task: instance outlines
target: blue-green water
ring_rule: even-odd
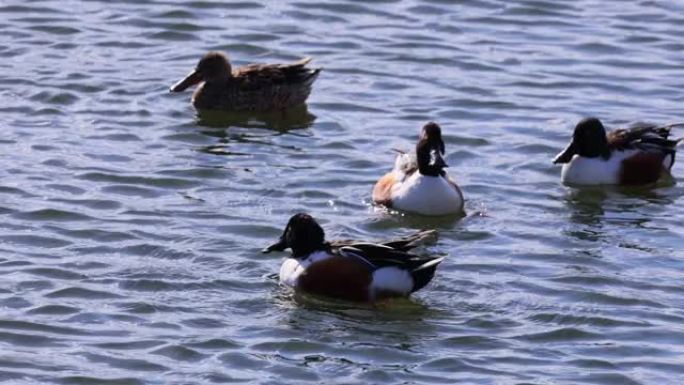
[[[681,384],[684,380],[684,251],[684,189],[676,184],[647,189],[573,189],[559,185],[560,170],[549,161],[565,145],[578,118],[595,114],[611,128],[637,120],[664,123],[683,120],[684,5],[665,1],[466,1],[412,0],[263,2],[126,2],[80,1],[0,2],[0,307],[0,382],[28,384],[364,383],[555,384]],[[380,239],[434,226],[442,231],[439,242],[420,251],[447,256],[433,282],[411,299],[378,308],[298,298],[278,286],[276,275],[283,255],[260,255],[259,250],[277,237],[291,214],[305,210],[321,220],[330,238]],[[168,87],[185,75],[206,50],[227,51],[235,64],[287,61],[310,55],[323,70],[310,99],[308,113],[265,122],[228,122],[212,117],[197,118],[189,103],[190,93],[168,94]],[[445,130],[449,170],[463,188],[470,216],[460,220],[405,217],[373,209],[369,203],[372,184],[393,165],[392,148],[412,148],[422,123],[436,120]],[[684,164],[674,165],[674,180],[684,177]]]

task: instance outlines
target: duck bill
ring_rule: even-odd
[[[202,77],[198,71],[193,71],[187,76],[182,80],[173,85],[170,89],[171,92],[179,92],[183,91],[192,86],[197,84],[202,81]]]
[[[563,164],[567,163],[571,161],[574,155],[578,153],[577,146],[573,140],[566,148],[553,159],[553,164]]]
[[[263,254],[269,253],[273,251],[283,251],[288,247],[286,242],[284,239],[280,239],[277,243],[271,245],[263,249],[262,252]]]

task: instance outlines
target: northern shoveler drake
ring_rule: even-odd
[[[617,129],[607,134],[603,125],[599,119],[591,117],[581,120],[575,127],[572,142],[553,160],[553,164],[563,164],[561,179],[564,184],[585,185],[637,185],[654,183],[671,169],[675,160],[676,147],[679,140],[669,140],[671,127],[684,125],[680,123],[664,126],[639,124],[627,129]]]
[[[464,214],[464,198],[462,192],[455,182],[444,170],[447,166],[442,157],[445,151],[445,146],[442,138],[440,125],[430,121],[423,128],[416,147],[415,155],[401,152],[396,158],[394,169],[380,178],[373,188],[372,197],[374,203],[400,210],[426,215]]]
[[[436,231],[423,231],[408,237],[382,243],[372,243],[348,241],[325,242],[324,231],[314,218],[309,215],[301,213],[292,216],[278,242],[266,248],[262,252],[283,251],[290,247],[293,255],[285,260],[280,269],[280,282],[285,285],[304,292],[353,301],[372,301],[393,297],[405,297],[427,285],[434,276],[437,265],[442,261],[444,257],[420,256],[408,252],[426,239],[436,236]]]
[[[193,105],[198,109],[232,111],[248,111],[259,112],[289,108],[304,104],[311,91],[311,85],[316,79],[321,69],[317,68],[313,69],[304,66],[310,62],[312,58],[305,58],[297,62],[286,64],[252,64],[233,70],[227,56],[219,52],[209,52],[201,58],[197,66],[187,77],[170,87],[170,92],[180,92],[196,84],[203,82],[195,91],[192,100]]]

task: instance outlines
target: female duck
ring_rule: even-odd
[[[213,110],[262,112],[272,110],[286,109],[304,104],[311,91],[311,86],[320,72],[319,68],[314,69],[305,67],[312,59],[305,58],[297,62],[289,64],[249,65],[233,70],[226,55],[218,52],[210,52],[201,59],[193,72],[170,88],[170,92],[180,92],[196,84],[203,82],[197,89],[193,95],[192,102],[196,109]]]
[[[280,270],[280,280],[282,284],[304,292],[353,301],[371,301],[392,297],[404,297],[422,288],[430,282],[434,275],[437,266],[444,257],[420,256],[407,252],[422,242],[435,235],[435,231],[425,231],[405,238],[378,244],[348,241],[326,242],[323,230],[313,217],[301,213],[292,216],[278,242],[263,250],[263,252],[282,251],[288,248],[292,249],[292,256],[284,261]]]
[[[676,124],[660,127],[642,124],[628,129],[617,129],[608,134],[598,118],[585,118],[576,125],[571,143],[553,160],[553,164],[563,164],[561,179],[563,184],[586,185],[635,185],[655,183],[662,176],[668,174],[674,163],[677,144],[679,140],[669,140],[670,129],[681,124]]]
[[[374,203],[400,210],[426,215],[464,214],[464,199],[461,190],[443,169],[448,167],[442,157],[445,151],[444,143],[442,139],[440,126],[433,122],[429,122],[423,128],[416,149],[415,157],[405,153],[398,154],[393,170],[380,178],[374,187],[372,197]]]

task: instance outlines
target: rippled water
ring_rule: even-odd
[[[560,170],[549,161],[563,147],[581,116],[598,115],[611,127],[637,120],[663,123],[683,120],[684,5],[673,1],[527,1],[473,0],[456,3],[442,0],[308,1],[264,1],[119,2],[87,1],[0,2],[0,215],[0,348],[0,381],[31,384],[171,384],[242,382],[549,384],[680,384],[684,382],[684,224],[684,189],[676,184],[650,189],[572,189],[559,185]],[[330,237],[383,238],[433,226],[441,230],[439,242],[422,250],[447,256],[432,284],[411,299],[376,308],[293,297],[276,284],[281,255],[262,256],[258,251],[278,236],[289,215],[305,210],[320,218]],[[323,70],[306,111],[281,119],[226,122],[222,117],[196,116],[187,94],[168,94],[168,87],[187,73],[209,49],[228,51],[236,64],[292,60],[309,54]],[[411,148],[423,122],[437,120],[445,129],[449,169],[462,186],[470,215],[462,220],[404,217],[374,210],[368,203],[372,183],[393,165],[392,147]],[[684,166],[676,164],[674,178],[682,179]]]

